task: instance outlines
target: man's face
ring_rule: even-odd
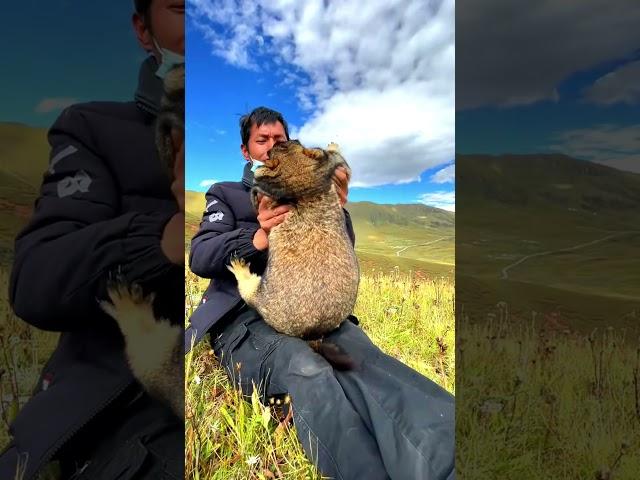
[[[268,152],[276,143],[288,141],[287,139],[284,127],[280,122],[263,124],[258,127],[254,124],[251,128],[248,144],[248,148],[244,145],[240,145],[244,158],[249,161],[249,154],[254,160],[264,161],[268,159]]]
[[[184,17],[185,0],[154,0],[151,5],[150,12],[151,29],[150,30],[139,15],[134,14],[133,20],[134,28],[140,44],[145,50],[153,52],[159,63],[162,57],[152,39],[152,35],[161,48],[165,48],[183,56],[185,50]]]

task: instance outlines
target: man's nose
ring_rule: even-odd
[[[268,142],[268,150],[271,150],[276,143],[277,143],[275,139],[269,139]]]

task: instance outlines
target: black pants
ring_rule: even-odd
[[[184,476],[184,426],[182,421],[173,415],[168,408],[147,394],[136,384],[111,406],[97,417],[57,455],[62,471],[62,478],[76,480],[139,479],[182,480]]]
[[[263,321],[255,311],[247,309],[226,325],[221,333],[212,335],[214,350],[232,380],[247,396],[252,393],[252,382],[262,387],[264,398],[288,393],[292,399],[293,416],[298,436],[307,456],[324,475],[343,480],[369,479],[421,480],[454,478],[455,426],[453,396],[436,384],[395,359],[385,354],[371,342],[362,330],[350,321],[346,321],[326,338],[343,349],[358,365],[357,369],[344,372],[335,370],[302,340],[277,333]]]

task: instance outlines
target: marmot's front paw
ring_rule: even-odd
[[[103,310],[115,319],[119,321],[124,316],[131,316],[132,312],[143,310],[147,312],[152,310],[152,305],[156,294],[152,293],[145,297],[142,288],[138,283],[128,284],[126,280],[123,276],[118,274],[114,276],[110,275],[107,281],[107,291],[110,301],[100,301],[99,304]]]
[[[232,257],[230,264],[227,268],[233,273],[238,283],[239,292],[244,301],[250,304],[252,304],[259,287],[261,279],[261,277],[250,272],[249,264],[243,259],[236,257]]]

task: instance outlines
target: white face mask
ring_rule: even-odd
[[[164,79],[168,71],[176,65],[181,64],[185,62],[185,57],[174,52],[168,49],[160,47],[155,38],[152,36],[152,40],[156,48],[160,53],[162,58],[159,66],[155,74],[158,78]]]
[[[249,155],[249,159],[250,159],[252,165],[251,167],[251,171],[255,173],[256,170],[261,167],[264,166],[264,162],[254,159]]]

